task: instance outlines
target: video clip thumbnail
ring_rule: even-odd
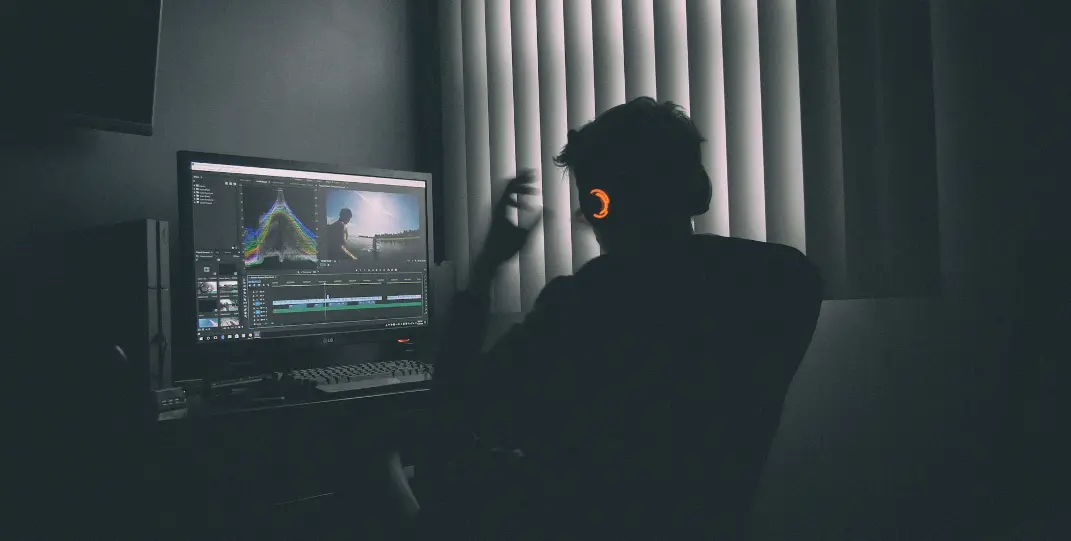
[[[219,311],[224,313],[233,312],[238,312],[238,307],[237,302],[233,299],[224,297],[219,299]]]
[[[200,281],[197,285],[197,291],[199,295],[204,296],[213,296],[217,294],[217,281]]]

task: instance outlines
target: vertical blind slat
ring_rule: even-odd
[[[536,6],[536,18],[538,49],[540,126],[542,187],[544,207],[544,237],[547,281],[572,273],[571,211],[568,179],[563,177],[553,162],[553,158],[565,144],[568,125],[566,69],[566,44],[563,0],[540,0]]]
[[[700,132],[707,140],[703,150],[703,163],[712,183],[712,198],[708,212],[695,218],[696,232],[728,236],[730,219],[725,118],[725,93],[721,12],[721,0],[687,0],[687,28],[690,102],[692,118]]]
[[[565,0],[565,42],[567,75],[566,79],[567,93],[568,127],[575,129],[594,118],[596,85],[593,52],[593,0]],[[600,253],[592,229],[578,220],[572,219],[572,260],[574,272]],[[570,182],[571,216],[579,207],[579,201],[574,182]],[[595,0],[602,7],[613,6],[615,2],[608,0]]]
[[[470,245],[469,238],[467,172],[466,166],[465,125],[462,31],[462,9],[461,0],[445,0],[440,7],[440,26],[442,34],[441,60],[442,70],[444,179],[438,179],[443,182],[447,208],[446,220],[449,256],[454,259],[455,267],[456,285],[460,290],[468,286]]]
[[[593,117],[619,104],[623,103],[626,97],[626,73],[622,13],[622,6],[620,0],[592,0],[590,8],[591,40],[592,54],[594,62],[594,86],[595,104]],[[570,127],[579,128],[570,121]]]
[[[730,234],[734,237],[766,241],[763,147],[759,42],[756,0],[722,0],[722,19],[726,107],[726,135],[728,187],[730,214]]]
[[[656,63],[654,25],[654,8],[651,0],[621,0],[624,53],[624,68],[626,83],[626,100],[630,100],[643,96],[655,97],[657,90],[655,61]]]
[[[536,0],[511,0],[510,14],[512,33],[514,112],[516,136],[516,164],[518,169],[534,169],[538,171],[541,167],[540,130],[540,106],[538,65]],[[528,242],[520,253],[519,279],[521,311],[526,312],[531,309],[537,296],[545,283],[545,273],[543,223],[539,221],[534,228]],[[541,195],[524,199],[537,209],[533,212],[521,208],[519,219],[525,224],[532,223],[543,204]],[[541,171],[536,176],[537,186],[542,184]]]
[[[689,65],[687,9],[685,0],[660,0],[654,4],[654,26],[656,81],[656,96],[659,101],[671,101],[680,105],[690,114],[689,75]]]
[[[513,60],[510,3],[499,0],[485,0],[487,53],[488,96],[491,198],[492,203],[499,200],[504,192],[505,184],[504,180],[517,171],[516,150],[516,130],[514,108]],[[515,256],[499,267],[494,285],[492,309],[496,312],[515,313],[521,311],[520,302],[519,256]],[[509,209],[510,218],[515,224],[518,218],[516,209]]]
[[[793,246],[802,252],[806,251],[804,204],[802,139],[796,0],[767,0],[760,3],[758,13],[762,99],[763,154],[764,158],[767,239],[772,242]]]
[[[491,204],[490,163],[485,18],[483,0],[463,0],[462,34],[464,61],[466,168],[469,203],[468,209],[470,248],[469,258],[470,262],[480,253],[488,229]]]
[[[797,9],[802,129],[807,146],[804,160],[806,239],[808,246],[807,255],[822,271],[828,298],[840,298],[848,293],[841,288],[848,283],[843,144],[842,129],[838,18],[836,1],[831,0],[798,2]]]

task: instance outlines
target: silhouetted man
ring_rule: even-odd
[[[326,227],[321,239],[323,249],[319,257],[330,260],[358,259],[348,250],[346,245],[348,241],[348,230],[345,228],[352,218],[352,211],[347,208],[343,208],[340,212],[337,220]]]
[[[693,233],[692,218],[708,211],[712,188],[701,161],[702,138],[689,118],[675,105],[641,97],[607,111],[578,131],[572,130],[555,164],[568,168],[581,196],[580,214],[592,226],[604,252],[571,276],[557,277],[547,284],[530,313],[487,352],[479,353],[486,329],[492,280],[499,266],[519,252],[527,239],[532,224],[512,225],[506,211],[535,191],[528,173],[512,180],[495,208],[485,246],[474,264],[468,290],[456,297],[435,377],[452,385],[451,402],[480,435],[525,455],[516,465],[489,476],[463,476],[454,501],[466,502],[445,510],[426,503],[421,511],[434,524],[445,514],[466,513],[461,521],[479,525],[462,536],[498,539],[745,539],[755,493],[789,385],[810,342],[822,303],[822,282],[816,268],[798,250],[781,245]]]

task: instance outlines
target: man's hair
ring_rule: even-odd
[[[342,208],[339,214],[339,220],[344,221],[349,221],[352,217],[352,211],[347,208]]]
[[[649,97],[640,97],[609,109],[578,130],[570,130],[567,144],[554,159],[555,165],[568,169],[580,188],[600,186],[612,183],[615,188],[638,194],[649,194],[649,199],[661,200],[663,194],[673,194],[692,185],[702,167],[701,146],[705,140],[692,121],[680,106],[672,102],[659,102]]]

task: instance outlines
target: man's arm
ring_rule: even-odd
[[[536,194],[532,172],[526,171],[509,181],[501,197],[493,207],[491,224],[482,249],[475,262],[469,288],[454,299],[454,309],[442,334],[436,369],[436,378],[454,391],[447,394],[448,399],[468,398],[468,394],[478,394],[487,387],[476,380],[487,373],[487,362],[481,362],[480,350],[486,334],[490,303],[490,290],[493,277],[499,266],[518,254],[528,239],[532,229],[541,217],[541,212],[531,224],[513,224],[509,218],[512,209],[529,208],[522,201],[522,196]]]
[[[468,289],[458,294],[453,301],[452,311],[442,332],[436,368],[436,377],[452,386],[460,385],[467,381],[474,368],[474,364],[480,354],[488,325],[492,279],[492,271],[479,261],[472,276]]]
[[[348,230],[343,227],[342,230],[343,235],[343,239],[342,243],[340,247],[343,252],[352,259],[355,260],[358,258],[350,252],[346,246],[348,242]]]
[[[512,402],[520,396],[516,389],[527,382],[529,373],[540,360],[551,355],[560,339],[563,326],[564,310],[574,288],[570,277],[559,277],[545,286],[531,311],[522,322],[515,325],[486,352],[481,352],[486,333],[490,295],[490,278],[482,277],[474,280],[469,290],[455,298],[454,309],[436,367],[436,376],[456,392],[455,397],[463,401],[467,407],[486,412],[497,411],[504,414],[512,408]]]

